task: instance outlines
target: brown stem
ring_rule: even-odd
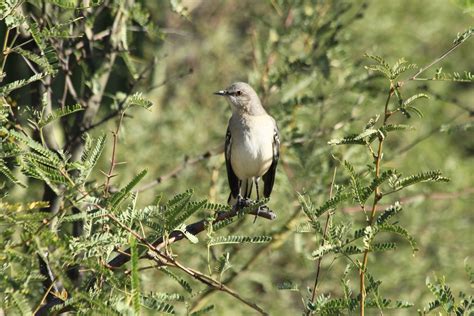
[[[105,175],[106,179],[104,187],[104,196],[108,196],[109,189],[110,183],[111,178],[115,176],[113,173],[115,168],[117,164],[116,159],[116,154],[118,138],[118,134],[119,134],[123,119],[125,114],[125,110],[123,110],[121,114],[115,130],[113,133],[113,143],[111,159],[109,170]]]
[[[359,271],[360,283],[360,315],[363,316],[365,315],[365,302],[366,298],[365,283],[365,272],[367,267],[368,261],[368,255],[370,249],[365,249],[363,257],[362,264]],[[368,225],[372,227],[375,216],[377,208],[377,204],[382,197],[379,186],[376,186],[371,212],[368,222]],[[380,177],[380,171],[381,161],[382,157],[383,145],[385,138],[382,134],[379,138],[378,148],[376,157],[374,157],[375,161],[376,171],[376,178]],[[390,115],[388,109],[389,102],[394,91],[393,83],[391,85],[387,99],[385,104],[383,126],[385,126]]]

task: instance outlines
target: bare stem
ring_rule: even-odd
[[[125,114],[125,110],[123,110],[120,117],[119,121],[115,130],[113,133],[113,144],[111,160],[109,170],[105,175],[106,179],[104,187],[104,195],[107,196],[108,194],[110,183],[110,179],[115,176],[114,175],[113,173],[115,168],[117,164],[116,159],[116,150],[118,139],[118,133],[120,132],[120,128]]]
[[[430,80],[428,79],[417,79],[418,76],[431,67],[442,60],[452,52],[464,42],[465,40],[464,41],[460,41],[456,43],[452,46],[440,56],[430,63],[424,67],[420,69],[419,70],[415,75],[408,79],[411,80]]]

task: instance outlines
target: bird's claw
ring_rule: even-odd
[[[237,199],[237,205],[238,209],[242,209],[250,205],[250,204],[252,200],[248,198],[243,198],[243,197],[239,195]]]

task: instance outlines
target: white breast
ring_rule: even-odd
[[[260,177],[266,173],[271,165],[273,157],[273,147],[274,121],[270,116],[266,115],[241,117],[236,119],[232,118],[231,131],[232,142],[231,153],[231,164],[235,174],[240,180],[256,177]]]

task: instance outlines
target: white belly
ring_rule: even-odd
[[[232,167],[237,177],[241,180],[248,179],[254,177],[260,177],[266,173],[271,165],[273,158],[273,141],[274,125],[273,120],[268,115],[260,117],[254,117],[241,123],[245,125],[245,128],[238,127],[231,131],[232,135],[231,161]]]

